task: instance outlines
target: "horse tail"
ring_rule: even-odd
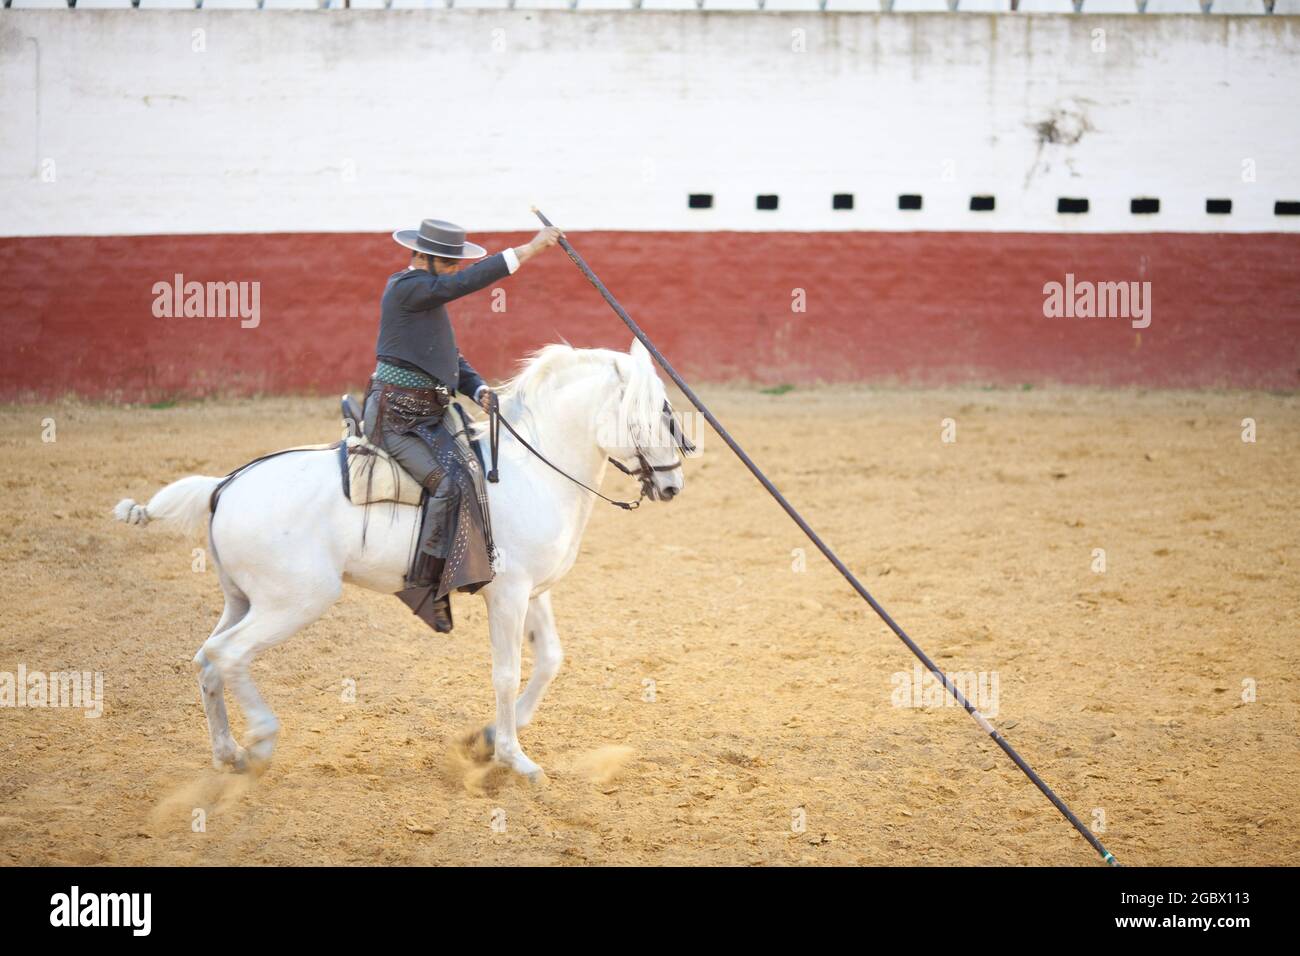
[[[119,502],[114,509],[114,518],[125,523],[142,526],[151,522],[159,522],[169,529],[184,534],[193,534],[205,523],[209,514],[212,494],[223,478],[196,475],[181,479],[161,489],[143,506],[128,498]]]

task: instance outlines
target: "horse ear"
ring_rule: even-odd
[[[634,360],[652,366],[653,362],[649,352],[644,345],[639,339],[634,337],[629,352]]]

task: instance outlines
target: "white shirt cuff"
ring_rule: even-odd
[[[507,247],[502,254],[508,267],[509,272],[512,274],[519,268],[520,264],[518,257],[515,251],[512,247]]]
[[[486,383],[478,387],[474,393],[473,400],[476,404],[479,402],[482,395],[489,387]]]

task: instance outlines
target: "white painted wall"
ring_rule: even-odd
[[[1275,200],[1300,200],[1300,29],[1288,18],[935,16],[454,10],[215,13],[10,11],[0,19],[0,235],[384,230],[434,211],[482,230],[533,228],[530,202],[573,229],[738,230],[1297,231],[1300,217],[1274,217]],[[1082,129],[1077,144],[1041,143],[1037,127],[1055,116],[1060,130]],[[1056,214],[1058,196],[1087,196],[1093,210],[1083,217]],[[1159,197],[1159,215],[1131,216],[1129,199]],[[1206,216],[1207,197],[1233,199],[1232,216]],[[971,194],[996,195],[995,213],[969,212]],[[713,210],[688,210],[690,192],[714,193]],[[898,211],[899,193],[922,193],[921,212]],[[853,212],[831,212],[835,192],[855,194]],[[755,211],[758,193],[779,194],[779,211]],[[1105,30],[1105,52],[1093,51],[1096,30]]]

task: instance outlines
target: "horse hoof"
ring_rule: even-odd
[[[271,736],[249,744],[246,749],[242,749],[238,759],[238,768],[259,778],[270,766],[275,744],[275,737]]]
[[[226,771],[243,772],[247,770],[248,761],[246,748],[236,746],[233,750],[213,756],[212,765],[215,770]]]
[[[531,787],[538,788],[543,788],[548,784],[548,779],[544,771],[540,768],[526,774],[525,778]]]
[[[458,741],[459,749],[467,759],[475,763],[491,762],[494,758],[495,744],[495,733],[493,727],[486,727],[481,729],[468,732]]]
[[[269,767],[271,762],[270,757],[264,758],[249,758],[243,762],[240,771],[248,774],[256,778],[261,777]]]
[[[546,777],[542,768],[516,749],[511,752],[494,754],[492,759],[495,764],[505,767],[522,777],[532,785],[539,785],[545,782]]]

